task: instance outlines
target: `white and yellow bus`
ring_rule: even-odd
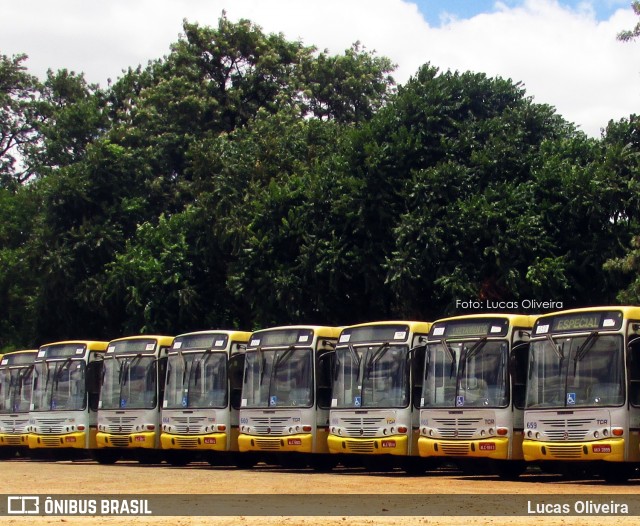
[[[640,306],[604,306],[562,311],[540,316],[533,329],[529,362],[525,414],[525,437],[523,445],[525,459],[553,471],[581,471],[597,472],[608,480],[621,481],[633,475],[640,461]]]
[[[27,427],[29,420],[29,410],[31,398],[32,380],[36,350],[24,350],[11,352],[0,356],[0,458],[12,458],[19,454],[24,454],[28,447],[28,438]]]
[[[181,465],[196,459],[206,460],[213,464],[233,464],[232,455],[238,451],[237,443],[244,354],[251,332],[223,330],[212,330],[183,334],[176,337],[168,354],[167,371],[162,412],[162,427],[161,442],[167,460],[174,465]]]
[[[492,471],[506,478],[516,477],[526,468],[522,451],[525,384],[530,336],[535,316],[493,313],[461,316],[438,320],[432,325],[426,349],[423,387],[420,399],[420,427],[419,454],[434,461],[453,462],[473,472]]]
[[[237,445],[243,454],[241,461],[247,466],[259,460],[297,467],[309,465],[317,469],[328,469],[332,467],[328,457],[327,436],[331,395],[331,373],[335,346],[341,329],[333,327],[301,325],[269,328],[252,333],[245,355],[245,365],[240,414],[240,432]]]
[[[410,471],[422,471],[417,445],[419,417],[418,402],[420,374],[425,345],[431,324],[427,322],[413,321],[384,321],[356,325],[342,329],[336,349],[335,370],[330,418],[329,450],[344,464],[361,463],[373,468],[401,467]]]
[[[28,425],[30,454],[35,455],[46,452],[56,457],[65,456],[83,456],[96,447],[96,429],[102,359],[108,342],[97,341],[75,340],[47,344],[40,347],[34,361],[33,382]]]
[[[152,335],[139,335],[112,340],[108,345],[104,358],[104,364],[98,414],[97,448],[94,457],[101,463],[113,463],[120,459],[131,459],[146,463],[161,461],[160,441],[161,423],[160,411],[165,383],[167,354],[174,340],[172,336]]]

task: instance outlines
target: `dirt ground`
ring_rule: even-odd
[[[401,472],[375,473],[359,470],[339,470],[329,473],[318,473],[308,470],[288,470],[262,465],[249,470],[211,467],[206,464],[194,464],[184,467],[173,467],[165,464],[150,466],[128,463],[105,466],[89,461],[42,461],[13,460],[0,462],[0,468],[5,494],[80,494],[103,495],[130,494],[168,494],[188,500],[190,495],[213,494],[251,497],[251,494],[290,495],[352,495],[355,500],[375,495],[383,503],[385,498],[401,495],[409,495],[418,499],[444,495],[446,499],[455,499],[457,495],[475,495],[479,499],[490,499],[497,509],[522,495],[581,495],[594,498],[598,495],[635,496],[640,495],[640,478],[621,485],[610,485],[598,480],[574,481],[540,473],[528,473],[515,482],[504,481],[492,476],[469,476],[453,471],[421,476],[408,476]],[[477,516],[470,502],[467,516],[301,516],[252,516],[243,512],[241,504],[237,516],[80,517],[66,516],[39,517],[23,516],[2,517],[2,522],[13,526],[48,525],[83,526],[126,524],[172,526],[227,525],[285,525],[290,526],[320,524],[324,526],[349,525],[458,525],[467,524],[490,525],[504,524],[548,526],[555,525],[626,525],[637,524],[638,517],[602,516]],[[468,505],[452,500],[456,506]]]

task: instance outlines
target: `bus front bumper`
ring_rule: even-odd
[[[58,435],[28,434],[28,444],[30,449],[58,448],[86,449],[87,432],[83,431]]]
[[[96,433],[97,448],[140,448],[151,449],[155,448],[156,435],[154,431],[148,432],[140,432],[128,434],[113,434],[101,432]]]
[[[625,443],[624,438],[585,442],[543,442],[524,439],[523,446],[524,457],[526,461],[596,461],[600,460],[614,462],[620,462],[624,461],[624,455]]]
[[[342,437],[330,434],[327,440],[330,453],[339,454],[355,454],[378,455],[399,455],[406,456],[408,453],[408,437],[405,435],[398,435],[381,438],[360,438]]]
[[[241,434],[238,437],[238,448],[240,452],[255,451],[311,453],[313,452],[313,434],[300,434],[274,437],[270,436],[264,436]]]
[[[199,435],[182,435],[162,433],[161,438],[161,445],[162,449],[193,450],[202,450],[227,451],[227,435],[224,433],[218,433]]]
[[[505,460],[509,458],[509,438],[505,437],[499,437],[477,440],[451,440],[433,439],[421,436],[418,440],[418,448],[420,457],[457,457],[484,458],[500,460]]]

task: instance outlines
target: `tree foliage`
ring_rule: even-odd
[[[563,301],[567,306],[637,299],[638,232],[638,127],[635,117],[610,123],[601,139],[588,139],[548,106],[534,103],[520,83],[470,72],[442,72],[427,63],[403,86],[394,85],[391,62],[357,43],[338,56],[265,32],[247,20],[232,23],[223,16],[214,28],[184,22],[184,33],[165,57],[126,72],[106,89],[87,84],[82,75],[51,70],[41,84],[25,72],[24,56],[0,58],[0,93],[3,115],[0,199],[0,347],[27,346],[65,338],[105,338],[149,331],[172,334],[215,327],[250,329],[289,323],[345,324],[392,317],[431,319],[456,312],[456,300],[516,300],[524,298]]]

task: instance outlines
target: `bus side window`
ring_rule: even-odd
[[[640,336],[630,341],[628,348],[628,356],[627,363],[629,379],[629,399],[631,404],[635,406],[640,405]]]

